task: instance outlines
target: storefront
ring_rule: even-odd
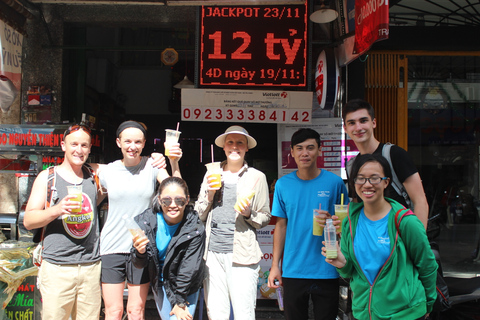
[[[186,77],[193,81],[196,87],[207,86],[212,79],[201,78],[199,72],[199,47],[201,7],[190,6],[117,4],[113,5],[92,1],[85,5],[57,4],[37,0],[43,19],[28,19],[24,27],[29,37],[23,40],[22,83],[21,92],[8,116],[1,114],[2,123],[27,123],[41,120],[35,108],[29,106],[29,89],[38,86],[48,87],[52,97],[49,113],[53,122],[80,121],[83,113],[95,116],[97,128],[104,128],[105,162],[121,157],[115,144],[114,130],[121,120],[133,119],[145,122],[149,128],[146,153],[156,150],[163,153],[162,141],[165,128],[174,128],[180,121],[181,141],[184,152],[181,167],[193,195],[198,191],[204,172],[204,164],[211,159],[210,148],[216,136],[232,123],[223,119],[214,123],[203,116],[202,121],[185,121],[180,111],[181,90],[172,87]],[[317,121],[339,119],[341,104],[352,98],[362,97],[370,101],[376,109],[380,125],[375,135],[381,140],[398,144],[408,150],[419,170],[430,207],[430,217],[438,216],[432,224],[436,241],[440,244],[445,272],[472,276],[480,274],[479,248],[480,234],[480,171],[479,167],[480,141],[480,46],[474,42],[479,27],[473,24],[456,27],[426,26],[421,24],[405,27],[391,17],[389,39],[376,43],[370,51],[340,69],[339,100],[329,111],[314,105],[311,117]],[[315,63],[321,51],[339,45],[341,32],[337,24],[308,24],[305,78],[297,77],[297,69],[281,70],[279,74],[294,78],[296,84],[285,86],[256,82],[256,89],[314,92]],[[262,147],[248,151],[247,159],[251,165],[265,172],[270,183],[279,176],[281,164],[278,130],[283,125],[272,121],[242,122]],[[2,184],[17,186],[10,174],[1,173]],[[237,90],[241,74],[231,72],[232,79],[238,82],[234,85],[218,87]],[[162,53],[176,54],[177,63],[170,65]],[[264,77],[275,78],[277,74],[264,69]],[[222,150],[215,148],[215,158],[223,159]],[[212,75],[221,70],[212,65]],[[308,5],[309,14],[315,5]],[[223,31],[211,29],[210,34]],[[402,1],[392,1],[392,6]]]

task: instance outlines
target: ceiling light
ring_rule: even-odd
[[[184,79],[179,82],[175,85],[174,84],[174,88],[178,89],[185,88],[194,88],[194,83],[188,79],[187,75],[185,75]]]
[[[337,19],[338,17],[338,13],[336,10],[332,9],[328,6],[325,6],[323,0],[319,10],[317,10],[310,15],[310,19],[312,22],[319,23],[328,23],[333,21]]]

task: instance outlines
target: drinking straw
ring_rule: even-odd
[[[341,193],[341,203],[339,204],[343,205],[344,203],[344,195],[345,194]]]
[[[251,189],[251,190],[255,190],[254,189],[256,185],[260,179],[261,178],[257,178],[257,179]]]
[[[177,122],[176,133],[177,138],[179,134],[179,132],[178,134],[179,126],[179,122]]]
[[[212,164],[214,161],[214,155],[213,144],[211,144],[211,156]]]

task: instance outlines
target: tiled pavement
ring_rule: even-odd
[[[279,311],[278,306],[275,300],[257,300],[256,320],[279,319],[284,319],[283,312]],[[146,305],[145,316],[145,320],[160,320],[155,304],[153,300],[148,300]],[[204,304],[202,314],[200,311],[202,308],[198,306],[193,320],[208,320],[208,318],[205,305]],[[104,320],[103,313],[100,320]],[[127,319],[126,317],[123,319]]]

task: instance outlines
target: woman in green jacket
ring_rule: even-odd
[[[352,302],[353,316],[357,319],[424,319],[432,310],[436,297],[436,277],[437,263],[429,245],[425,230],[421,222],[411,211],[395,201],[384,197],[384,192],[390,181],[391,171],[387,160],[380,156],[367,154],[358,156],[353,165],[350,182],[352,188],[363,202],[349,204],[349,214],[344,223],[340,249],[337,244],[337,258],[325,260],[336,267],[342,277],[351,279],[350,284],[353,293]],[[326,251],[324,247],[322,252],[326,257]]]

